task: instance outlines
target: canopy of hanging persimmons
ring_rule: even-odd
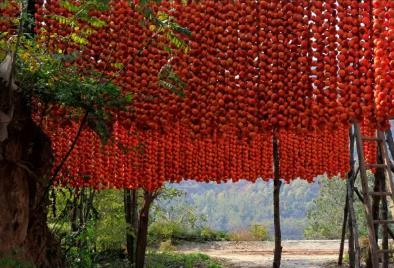
[[[348,129],[352,121],[362,122],[364,133],[371,135],[375,128],[387,128],[390,116],[394,115],[394,2],[382,0],[278,0],[170,1],[164,1],[154,9],[190,29],[192,36],[187,41],[191,50],[170,54],[162,35],[155,35],[155,29],[141,25],[142,16],[123,0],[110,2],[110,9],[103,11],[91,10],[90,15],[106,22],[105,26],[92,33],[83,47],[60,37],[70,35],[72,28],[57,20],[54,15],[65,17],[71,16],[71,11],[58,0],[37,4],[36,27],[37,39],[53,51],[61,50],[68,55],[78,50],[79,55],[73,64],[83,70],[88,68],[112,76],[117,85],[134,96],[132,113],[117,112],[112,141],[102,146],[98,137],[88,129],[84,129],[75,149],[61,171],[58,182],[78,186],[129,188],[143,187],[152,191],[167,181],[177,182],[188,178],[207,182],[246,179],[253,181],[259,178],[268,179],[273,177],[273,135],[279,140],[280,168],[281,177],[288,181],[298,177],[310,180],[317,175],[326,173],[330,176],[346,173],[349,168]],[[59,108],[56,121],[52,116],[44,119],[46,130],[51,137],[57,161],[64,156],[78,127],[78,123],[62,124],[62,112]],[[158,74],[170,63],[174,71],[187,85],[180,94],[159,85]],[[376,151],[370,143],[366,149],[367,158],[372,162]],[[0,26],[4,30],[7,26],[4,20]],[[10,8],[1,12],[14,13]],[[118,65],[124,66],[120,72]]]

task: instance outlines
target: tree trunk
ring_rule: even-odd
[[[75,190],[73,193],[73,201],[72,205],[70,223],[71,221],[71,228],[72,232],[77,232],[79,228],[78,221],[78,212],[79,208],[78,203],[80,193],[79,189],[75,189]]]
[[[156,196],[156,195],[157,194],[146,191],[144,193],[144,202],[140,211],[137,239],[136,252],[136,268],[144,268],[145,260],[145,253],[147,245],[147,240],[149,217],[149,213],[150,207],[152,203]]]
[[[274,268],[279,268],[281,264],[282,247],[281,242],[281,237],[280,214],[280,188],[282,183],[280,180],[280,164],[279,154],[278,141],[275,136],[273,139],[273,144],[274,166],[274,189],[273,193],[274,213],[274,218],[275,240],[275,245],[273,265]]]
[[[136,190],[124,189],[124,202],[125,216],[127,228],[126,233],[127,251],[127,255],[131,265],[135,265],[135,240],[137,228],[137,201]]]
[[[11,258],[32,263],[40,267],[62,267],[63,265],[58,243],[47,227],[47,212],[48,208],[47,181],[45,181],[49,174],[53,160],[50,140],[32,120],[27,99],[19,93],[15,92],[13,97],[14,111],[14,116],[8,127],[8,138],[0,144],[0,258]],[[0,80],[0,90],[6,90],[4,83]]]

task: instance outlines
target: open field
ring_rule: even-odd
[[[230,268],[240,267],[253,268],[272,267],[273,252],[274,242],[254,242],[246,241],[244,242],[214,242],[202,244],[194,243],[188,243],[178,247],[178,251],[186,253],[197,252],[201,252],[224,261]],[[282,267],[287,268],[303,267],[303,268],[330,267],[335,267],[335,263],[338,257],[339,245],[339,240],[293,240],[291,241],[283,241],[283,246]]]

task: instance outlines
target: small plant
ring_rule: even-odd
[[[360,252],[361,258],[364,262],[365,261],[368,259],[369,245],[369,241],[367,236],[363,236],[359,238]]]
[[[94,261],[94,256],[95,252],[94,247],[95,234],[94,227],[94,223],[89,223],[77,232],[73,232],[66,236],[63,242],[66,248],[66,261],[68,265],[67,267],[78,268],[86,268],[93,267]]]
[[[186,234],[186,230],[178,223],[174,222],[155,222],[150,225],[149,230],[149,234],[148,232],[150,242],[154,244],[156,244],[162,241],[173,240],[177,237],[182,237],[185,232]]]
[[[11,257],[1,258],[0,256],[0,267],[6,267],[23,268],[35,268],[35,265],[31,263],[13,258]]]
[[[177,268],[181,267],[186,268],[197,268],[195,267],[204,268],[221,268],[222,266],[217,262],[206,255],[198,253],[189,254],[169,253],[166,252],[164,253],[151,252],[147,257],[147,261],[146,266],[148,268]]]
[[[266,226],[261,224],[254,224],[249,227],[249,229],[245,228],[232,231],[229,235],[229,240],[234,241],[258,241],[269,240],[269,233]]]
[[[253,236],[255,239],[260,241],[269,240],[269,234],[268,230],[266,226],[261,224],[252,224],[250,228],[250,231]]]
[[[253,235],[250,231],[251,230],[245,229],[239,229],[237,230],[232,231],[229,233],[229,237],[230,241],[254,241],[256,240]]]
[[[229,239],[228,236],[227,232],[221,231],[212,230],[212,229],[208,227],[205,227],[201,229],[200,236],[203,241],[225,241]]]
[[[161,252],[172,252],[176,250],[175,246],[173,245],[171,240],[166,240],[168,241],[164,241],[160,243],[159,250]]]

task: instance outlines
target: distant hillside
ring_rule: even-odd
[[[186,192],[186,196],[176,202],[186,202],[197,209],[197,211],[206,216],[208,224],[211,228],[219,230],[232,230],[246,227],[254,223],[261,223],[265,224],[272,230],[273,226],[272,191],[273,187],[272,182],[267,182],[259,181],[254,184],[244,181],[233,183],[219,184],[209,183],[205,184],[188,181],[183,183],[171,186]],[[319,182],[311,184],[301,180],[297,180],[289,184],[283,186],[281,194],[282,234],[284,239],[302,239],[306,218],[306,213],[312,202],[319,195]]]

